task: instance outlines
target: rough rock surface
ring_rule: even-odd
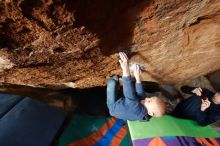
[[[151,80],[163,83],[175,84],[220,69],[220,0],[195,0],[191,1],[185,0],[108,0],[41,0],[2,0],[0,3],[0,82],[4,83],[46,87],[55,87],[60,88],[65,87],[82,88],[105,85],[106,76],[110,76],[114,74],[120,74],[116,53],[120,51],[126,51],[130,56],[132,62],[144,65],[145,70],[143,73],[144,80]]]

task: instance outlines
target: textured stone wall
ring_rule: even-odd
[[[0,82],[3,83],[47,87],[77,87],[81,88],[105,85],[106,76],[110,76],[114,74],[121,74],[116,53],[120,51],[125,51],[130,57],[132,62],[144,65],[143,76],[144,80],[150,80],[162,83],[167,83],[174,84],[212,72],[220,68],[220,0],[195,0],[191,1],[185,0],[106,0],[39,0],[2,0],[0,3]]]

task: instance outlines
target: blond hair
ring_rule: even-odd
[[[165,115],[166,111],[166,104],[163,100],[158,97],[157,97],[155,101],[157,105],[157,110],[156,108],[157,111],[156,117],[157,115],[157,117]]]

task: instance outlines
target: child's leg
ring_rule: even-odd
[[[111,79],[107,81],[107,105],[109,109],[111,106],[112,105],[117,101],[117,92],[116,94],[117,90],[117,83],[118,83],[115,79]]]

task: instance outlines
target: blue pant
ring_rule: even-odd
[[[115,105],[114,104],[117,100],[117,81],[115,79],[111,79],[107,81],[107,105],[110,110],[111,106]]]

